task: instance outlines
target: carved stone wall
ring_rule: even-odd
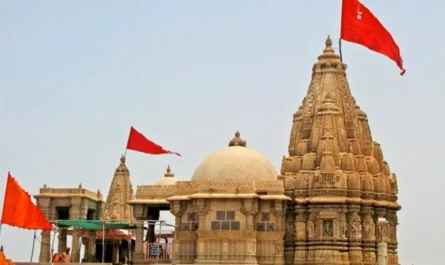
[[[188,201],[171,201],[171,211],[175,216],[177,229],[175,234],[173,255],[175,264],[218,264],[229,259],[231,264],[284,264],[284,243],[283,239],[285,232],[284,219],[287,203],[282,200],[263,200],[256,198],[233,199],[229,198],[217,198],[213,199],[195,199]]]

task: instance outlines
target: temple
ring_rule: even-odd
[[[397,240],[397,211],[401,209],[397,201],[397,179],[384,159],[381,146],[372,139],[367,116],[352,96],[346,77],[346,66],[332,48],[332,40],[328,37],[325,48],[312,69],[312,77],[307,94],[293,117],[287,156],[282,157],[281,170],[278,174],[269,159],[250,148],[239,132],[219,150],[211,154],[198,165],[189,181],[178,181],[169,166],[164,176],[153,185],[139,185],[133,195],[129,171],[122,157],[111,184],[106,203],[101,194],[85,190],[80,186],[75,189],[56,189],[44,187],[36,197],[40,207],[50,220],[82,220],[101,221],[104,231],[89,229],[82,238],[81,227],[74,226],[71,230],[73,246],[72,262],[80,262],[79,246],[82,242],[86,245],[85,257],[89,262],[104,261],[104,246],[113,250],[105,262],[142,264],[157,263],[188,264],[240,264],[281,265],[285,264],[320,265],[376,265],[378,249],[383,242],[387,248],[384,258],[389,265],[398,265]],[[175,218],[172,242],[157,229],[155,225],[167,225],[160,220],[160,212],[169,210]],[[42,232],[40,262],[50,262],[50,236],[48,232]],[[115,229],[124,224],[128,237],[105,238],[98,233]],[[60,226],[58,251],[62,251],[66,246],[67,227]]]

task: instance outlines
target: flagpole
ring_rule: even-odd
[[[130,138],[133,128],[133,126],[131,126],[130,131],[128,137],[127,143],[124,154],[124,156],[125,158],[127,153],[128,147],[128,145]]]
[[[342,57],[342,42],[340,37],[339,40],[339,53],[341,63],[343,58]]]
[[[3,203],[4,202],[6,198],[6,194],[8,193],[6,193],[8,186],[8,180],[10,176],[10,171],[8,171],[7,176],[7,181],[5,189],[4,199]],[[0,235],[1,237],[2,224],[4,223],[0,222]],[[4,204],[1,206],[3,206],[2,209],[2,217],[3,219]]]
[[[36,234],[36,230],[34,230],[34,233],[32,247],[31,254],[30,263],[32,263],[34,250],[35,246]]]
[[[54,230],[54,233],[51,245],[51,264],[53,264],[53,262],[52,258],[54,254],[54,247],[56,236],[58,231],[56,227]]]

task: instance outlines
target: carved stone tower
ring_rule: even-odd
[[[312,79],[307,94],[298,110],[293,116],[293,125],[290,137],[288,157],[283,157],[281,175],[284,180],[286,194],[293,199],[288,205],[286,216],[285,264],[332,265],[336,264],[353,265],[376,265],[376,244],[386,240],[388,244],[388,265],[398,265],[397,242],[397,211],[401,208],[397,202],[397,180],[395,174],[391,173],[388,164],[384,159],[380,145],[372,139],[367,117],[352,97],[346,77],[346,66],[334,51],[331,40],[328,36],[323,53],[313,67]],[[386,218],[389,226],[383,231],[378,231],[377,222],[378,218]]]
[[[133,217],[132,210],[131,206],[126,203],[133,199],[133,191],[130,179],[129,171],[125,163],[125,158],[123,155],[120,159],[120,165],[116,168],[115,172],[110,188],[107,198],[103,215],[103,220],[114,221],[131,222]]]

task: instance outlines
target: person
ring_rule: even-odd
[[[62,257],[59,253],[55,253],[52,258],[52,263],[60,263],[64,262]]]
[[[70,262],[71,255],[70,254],[70,249],[68,246],[65,251],[62,254],[62,256],[63,262],[68,263]]]

